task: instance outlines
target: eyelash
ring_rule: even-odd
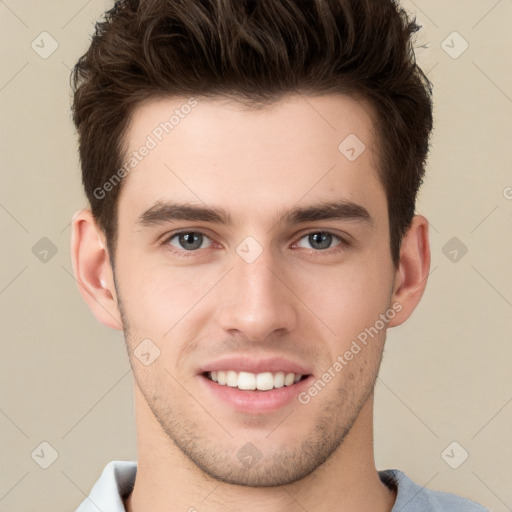
[[[201,250],[199,249],[187,251],[185,249],[179,250],[169,244],[170,241],[181,234],[200,234],[211,240],[211,238],[205,232],[198,230],[188,230],[186,229],[173,232],[168,236],[166,236],[160,244],[174,254],[183,257],[188,257],[193,256]],[[326,230],[313,230],[302,235],[299,239],[299,241],[312,234],[318,233],[331,235],[339,240],[339,244],[330,248],[321,250],[309,249],[310,253],[320,254],[323,253],[330,255],[345,250],[351,246],[351,244],[348,240],[333,232]]]

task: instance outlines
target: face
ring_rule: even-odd
[[[201,470],[222,481],[251,486],[280,485],[301,479],[321,465],[338,447],[371,397],[381,358],[387,324],[394,309],[392,298],[395,270],[391,261],[386,196],[378,177],[372,120],[367,106],[346,96],[289,97],[257,111],[228,100],[200,100],[186,109],[187,99],[159,99],[146,102],[134,112],[128,136],[129,155],[139,150],[137,163],[127,176],[118,204],[119,234],[115,258],[116,291],[136,384],[165,434]],[[172,130],[161,126],[178,109]]]

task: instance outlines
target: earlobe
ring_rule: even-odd
[[[101,237],[102,233],[95,221],[92,212],[87,208],[76,213],[73,218],[72,225],[71,253],[74,275],[77,282],[79,291],[98,321],[107,326],[122,331],[123,327],[118,307],[112,270],[108,253]]]
[[[401,245],[399,266],[396,272],[394,289],[392,303],[398,303],[402,306],[400,311],[389,324],[390,327],[399,325],[408,319],[418,304],[424,292],[429,274],[431,258],[428,232],[429,226],[427,219],[422,216],[418,215],[414,217],[410,227],[404,237]]]

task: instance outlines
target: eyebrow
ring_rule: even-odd
[[[158,201],[139,216],[136,222],[143,226],[151,226],[158,225],[175,220],[197,221],[221,224],[230,226],[234,224],[233,218],[224,208],[216,208],[184,203],[164,201]],[[291,225],[307,222],[330,220],[337,220],[358,221],[372,224],[372,218],[366,208],[353,202],[344,200],[322,202],[305,207],[295,207],[289,210],[281,211],[278,216],[277,223]]]

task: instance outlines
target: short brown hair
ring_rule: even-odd
[[[117,204],[122,182],[102,197],[95,193],[124,163],[126,131],[134,108],[144,100],[158,96],[230,97],[255,105],[268,104],[289,93],[330,94],[348,94],[368,101],[373,110],[380,163],[379,176],[386,192],[390,227],[390,248],[393,262],[398,265],[401,241],[414,215],[417,192],[422,182],[432,128],[432,85],[416,63],[410,36],[420,28],[394,0],[119,0],[105,15],[105,19],[97,23],[90,47],[75,65],[71,76],[74,95],[72,107],[73,117],[79,136],[79,150],[83,184],[94,216],[107,239],[110,256],[113,262],[117,233]]]

